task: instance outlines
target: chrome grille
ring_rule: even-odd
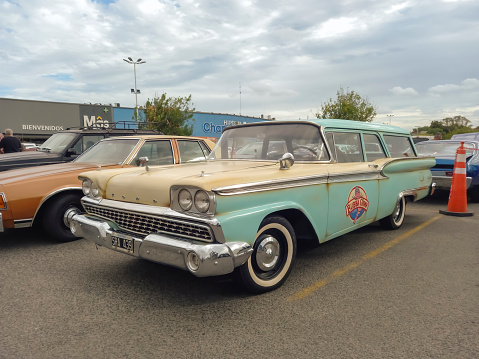
[[[85,209],[89,214],[93,214],[111,221],[118,225],[121,229],[138,233],[146,236],[151,233],[168,233],[192,239],[209,242],[213,242],[213,237],[209,227],[205,225],[194,223],[174,220],[169,218],[158,216],[149,215],[141,213],[120,210],[108,207],[95,206],[87,203],[83,203]]]

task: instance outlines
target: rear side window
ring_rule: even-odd
[[[177,140],[181,163],[204,160],[209,153],[205,153],[203,148],[198,141],[194,141],[182,140]]]
[[[77,142],[74,146],[74,148],[76,152],[76,154],[80,154],[87,150],[88,148],[92,147],[95,143],[104,138],[104,136],[102,135],[83,135]]]
[[[392,158],[403,157],[415,157],[416,155],[413,148],[412,144],[409,138],[404,136],[385,135],[383,136],[387,146],[390,154]]]
[[[377,159],[384,158],[386,157],[386,155],[379,139],[378,136],[371,134],[363,134],[364,145],[366,156],[368,161],[373,161]]]

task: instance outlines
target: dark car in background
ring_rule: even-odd
[[[436,189],[441,190],[450,190],[452,181],[456,151],[463,141],[466,149],[466,181],[468,189],[468,193],[472,201],[479,202],[479,141],[464,140],[456,137],[450,140],[436,140],[420,142],[415,144],[417,151],[420,156],[434,156],[436,159],[436,164],[431,170],[433,180],[436,184]]]
[[[15,169],[19,168],[59,163],[72,161],[98,141],[105,138],[118,136],[150,134],[162,134],[156,131],[144,129],[123,129],[107,127],[97,128],[88,127],[86,128],[68,129],[55,133],[34,151],[28,151],[4,154],[0,155],[0,171]]]

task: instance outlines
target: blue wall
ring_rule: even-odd
[[[193,124],[193,136],[208,137],[214,137],[219,138],[223,129],[228,126],[238,124],[254,123],[256,122],[265,121],[264,119],[242,116],[223,114],[197,112],[193,112],[193,117],[194,121],[189,121],[189,124]],[[130,122],[133,121],[134,112],[134,108],[123,108],[113,107],[113,117],[115,122],[118,123],[124,121]],[[120,128],[124,128],[124,125],[120,123],[117,127]],[[132,128],[130,124],[129,128]]]
[[[237,124],[255,123],[256,122],[265,121],[265,120],[258,118],[224,114],[205,113],[195,112],[193,115],[194,121],[189,123],[193,123],[193,136],[208,137],[213,137],[220,138],[222,131],[225,127]]]

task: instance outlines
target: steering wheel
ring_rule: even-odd
[[[293,153],[294,154],[297,149],[304,149],[308,151],[313,154],[313,157],[317,157],[317,152],[310,148],[306,146],[298,146],[294,147],[292,151]]]

